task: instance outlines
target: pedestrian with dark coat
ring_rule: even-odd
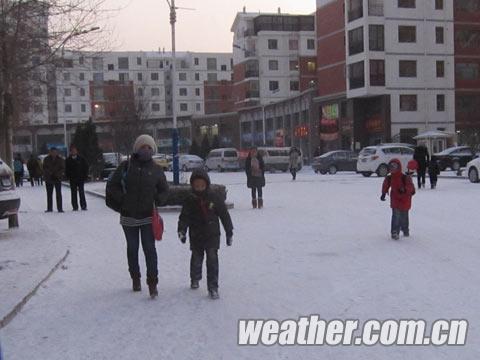
[[[38,186],[39,185],[37,181],[37,180],[41,174],[41,170],[39,162],[33,154],[32,153],[27,163],[27,167],[29,174],[29,178],[32,188],[35,184],[36,181]]]
[[[296,179],[297,172],[298,166],[298,161],[300,156],[300,152],[296,147],[292,147],[290,150],[289,155],[289,166],[290,172],[292,175],[292,180],[295,181]]]
[[[439,173],[440,175],[440,168],[436,157],[432,155],[432,156],[429,163],[428,170],[431,187],[431,189],[435,189],[437,184],[438,178]]]
[[[17,187],[23,186],[24,166],[23,160],[20,154],[17,154],[14,160],[14,175],[16,186]]]
[[[411,208],[412,197],[415,193],[415,188],[412,180],[410,176],[402,173],[402,166],[400,160],[394,159],[389,162],[389,168],[390,172],[385,179],[382,186],[382,191],[381,200],[386,201],[386,196],[390,191],[390,196],[392,212],[391,229],[391,235],[392,239],[397,240],[399,239],[400,229],[406,238],[410,235],[409,228],[409,211]]]
[[[87,211],[87,205],[85,196],[84,185],[88,177],[89,170],[89,166],[85,158],[79,154],[76,146],[72,144],[70,147],[70,156],[66,160],[65,173],[66,177],[69,181],[70,185],[71,196],[71,200],[73,211],[78,211],[78,196],[80,199],[80,206],[83,211]]]
[[[189,232],[191,256],[190,267],[191,289],[199,289],[199,282],[202,278],[202,269],[204,256],[206,255],[207,273],[207,283],[209,294],[212,299],[216,299],[219,297],[218,290],[218,275],[219,271],[218,258],[218,250],[220,246],[220,221],[222,222],[226,235],[226,242],[227,246],[232,246],[233,227],[231,219],[224,200],[210,189],[210,180],[208,175],[204,170],[198,169],[191,174],[190,182],[192,189],[191,193],[185,201],[183,205],[178,224],[178,235],[181,242],[185,244],[187,231]]]
[[[245,163],[245,170],[247,177],[247,187],[251,189],[252,199],[252,205],[254,209],[257,208],[262,209],[264,204],[263,199],[263,188],[266,184],[265,177],[265,166],[264,161],[261,155],[254,147],[249,153]],[[257,198],[257,193],[258,195],[258,201]]]
[[[43,164],[43,169],[44,179],[46,184],[47,198],[47,208],[46,212],[53,212],[53,192],[55,189],[56,197],[56,201],[57,209],[59,213],[63,213],[62,196],[61,188],[62,186],[61,182],[64,176],[65,166],[64,159],[59,156],[58,151],[55,147],[52,147],[49,152],[49,155],[44,159]]]
[[[420,145],[415,148],[414,152],[413,159],[417,161],[418,165],[417,174],[418,188],[420,189],[423,185],[423,189],[425,187],[426,177],[426,172],[428,167],[429,161],[429,153],[427,148],[424,145]]]
[[[151,298],[158,297],[157,287],[158,281],[157,255],[153,230],[152,219],[154,207],[164,205],[168,197],[168,184],[164,173],[161,167],[153,161],[152,157],[156,152],[157,147],[153,138],[148,135],[141,135],[136,140],[134,146],[134,153],[129,161],[122,162],[107,183],[106,192],[107,204],[113,202],[119,205],[116,210],[120,213],[120,220],[126,239],[128,264],[130,275],[132,279],[132,287],[135,292],[141,291],[141,276],[138,255],[140,239],[145,257],[147,270],[147,277],[146,281]]]

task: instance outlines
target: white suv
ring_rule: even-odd
[[[408,162],[413,159],[414,149],[406,145],[386,144],[366,147],[360,152],[357,163],[357,172],[362,174],[363,176],[368,177],[375,173],[380,177],[384,177],[389,173],[388,165],[391,160],[396,159],[400,160],[402,166],[402,170],[406,171]]]
[[[466,173],[471,183],[476,183],[480,182],[480,158],[477,157],[469,162],[468,164],[467,162],[466,169],[467,173]]]
[[[8,219],[9,228],[18,227],[18,213],[20,205],[20,198],[18,194],[15,189],[15,185],[13,173],[10,167],[0,159],[0,219]]]

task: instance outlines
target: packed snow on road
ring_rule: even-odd
[[[321,176],[306,168],[292,181],[288,173],[267,174],[263,209],[253,209],[244,173],[210,173],[213,183],[227,185],[228,200],[236,206],[230,212],[234,227],[233,246],[225,247],[225,233],[221,237],[219,290],[221,299],[213,301],[208,297],[205,274],[198,290],[190,290],[190,249],[178,240],[177,231],[178,213],[163,213],[166,232],[162,241],[157,243],[159,275],[159,296],[154,300],[150,299],[142,276],[142,292],[133,292],[127,266],[125,238],[117,214],[106,207],[103,199],[88,195],[89,210],[85,212],[72,212],[69,208],[69,190],[64,188],[64,214],[45,214],[45,188],[19,188],[22,202],[19,229],[10,231],[3,222],[0,238],[0,318],[6,316],[36,285],[69,250],[70,255],[7,325],[0,330],[0,341],[5,360],[154,359],[361,359],[472,360],[480,358],[480,315],[478,297],[480,290],[480,224],[478,220],[480,187],[462,178],[440,178],[437,190],[417,189],[410,215],[410,237],[392,241],[390,234],[391,209],[388,202],[380,202],[382,178],[368,178],[352,173]],[[362,322],[371,319],[423,319],[429,323],[439,319],[467,319],[469,324],[466,346],[417,346],[238,346],[239,321],[246,319],[272,319],[284,321],[314,314],[324,319],[357,319]],[[105,183],[88,184],[88,189],[103,190]],[[145,264],[142,254],[140,261],[143,275]]]

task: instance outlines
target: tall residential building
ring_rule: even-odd
[[[315,15],[297,15],[281,14],[280,8],[278,14],[268,14],[250,13],[245,10],[237,15],[231,29],[234,34],[233,44],[234,84],[233,95],[236,109],[240,109],[277,102],[300,94],[304,91],[315,86],[316,73]]]
[[[324,148],[347,147],[359,148],[366,145],[389,141],[410,142],[417,134],[427,130],[442,130],[454,133],[455,127],[455,80],[453,18],[453,0],[399,0],[387,1],[379,0],[317,0],[318,84],[318,96],[316,100],[321,108],[320,135]]]

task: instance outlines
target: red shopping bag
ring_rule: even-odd
[[[154,207],[152,213],[152,227],[155,240],[160,241],[162,240],[164,229],[164,224],[163,220],[158,211],[156,207]]]

